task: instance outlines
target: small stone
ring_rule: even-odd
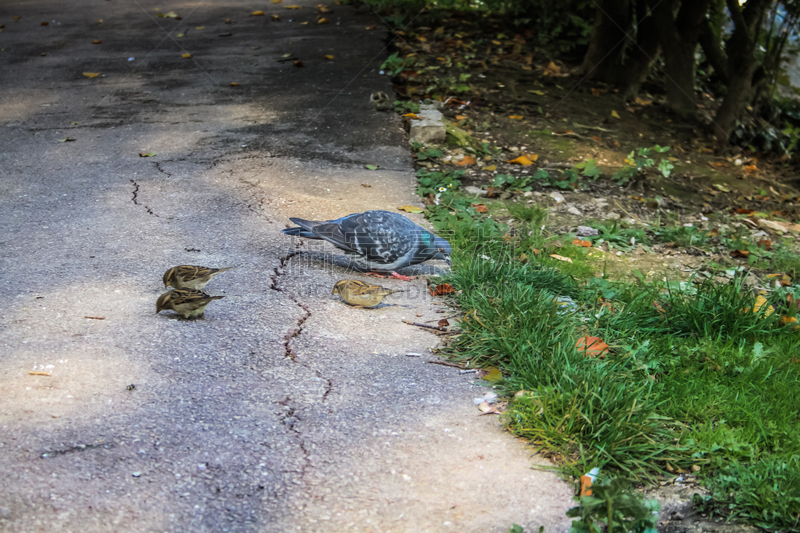
[[[605,221],[606,220],[619,220],[621,217],[618,213],[612,212],[608,213],[604,216]]]
[[[142,473],[139,471],[137,471],[132,473],[132,476],[137,478],[141,476]]]
[[[466,186],[465,188],[464,186],[464,191],[470,194],[479,195],[483,195],[487,193],[487,191],[479,187],[473,186]]]
[[[531,197],[533,193],[531,191],[527,191],[522,195],[525,197]]]
[[[565,198],[560,192],[556,191],[552,192],[548,195],[548,196],[554,199],[558,204],[565,202]]]
[[[582,216],[582,212],[576,207],[574,206],[570,206],[567,208],[567,212],[574,215],[578,216]]]
[[[577,236],[597,236],[600,232],[596,229],[591,227],[585,226],[578,226],[577,231]]]

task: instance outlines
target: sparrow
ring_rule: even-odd
[[[174,311],[185,318],[203,318],[205,307],[213,300],[222,298],[225,296],[210,296],[202,291],[191,289],[177,289],[168,291],[163,294],[158,298],[156,306],[156,314],[166,309],[170,309]]]
[[[177,289],[194,289],[199,290],[206,286],[213,277],[218,274],[235,267],[228,267],[216,269],[201,266],[181,265],[168,269],[163,276],[163,281],[165,288],[172,286]]]
[[[385,297],[391,294],[406,291],[395,290],[367,283],[357,280],[340,280],[334,286],[332,294],[338,294],[344,302],[350,305],[362,308],[367,308],[374,307],[380,304]]]
[[[433,259],[440,259],[450,262],[451,246],[446,240],[433,234],[400,214],[381,210],[373,210],[354,214],[328,221],[310,221],[298,218],[289,219],[299,227],[292,227],[281,230],[284,234],[324,240],[345,251],[346,254],[360,270],[389,272],[398,277],[394,271],[401,268]]]

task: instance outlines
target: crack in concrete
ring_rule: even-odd
[[[172,176],[172,174],[162,169],[160,165],[162,164],[159,162],[154,162],[154,165],[157,170],[161,173],[166,175],[169,178],[173,177]]]
[[[298,473],[301,479],[306,475],[307,469],[311,466],[310,453],[306,447],[305,440],[301,431],[295,425],[301,420],[296,414],[295,408],[288,405],[292,399],[288,396],[283,400],[277,402],[281,405],[287,407],[286,413],[280,415],[280,423],[295,435],[299,443],[299,447],[303,456],[303,465]]]
[[[135,205],[144,207],[148,214],[153,215],[151,216],[159,217],[159,215],[155,214],[150,207],[146,205],[139,202],[138,199],[138,195],[140,187],[138,183],[134,180],[130,178],[130,182],[133,184],[134,188],[132,195],[132,200]]]
[[[278,278],[283,274],[283,270],[287,262],[293,257],[302,253],[298,249],[283,256],[279,260],[279,265],[274,268],[274,274],[271,275],[271,282],[270,289],[280,292],[284,291],[277,284]]]
[[[284,345],[286,357],[295,360],[297,354],[292,350],[291,345],[292,341],[300,335],[303,331],[303,324],[310,318],[311,313],[307,306],[306,306],[293,297],[292,301],[304,310],[304,315],[298,319],[296,327],[289,331],[284,338]]]

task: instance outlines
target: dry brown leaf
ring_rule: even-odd
[[[251,16],[264,16],[265,14],[263,10],[258,10],[251,13]]]
[[[46,376],[48,377],[52,375],[50,372],[40,371],[29,371],[28,373],[29,375],[40,376]]]
[[[239,86],[239,83],[237,82],[231,82],[229,85],[234,87]]]
[[[303,62],[298,60],[291,61],[294,66],[299,68],[303,67]]]
[[[101,40],[94,40],[93,39],[92,44],[101,44],[104,42]]]
[[[514,163],[519,164],[524,166],[528,166],[533,164],[533,160],[531,160],[528,156],[524,155],[523,155],[511,160],[507,160],[508,163]]]
[[[488,212],[488,207],[484,204],[472,204],[472,206],[477,212],[482,213]]]
[[[550,254],[550,257],[558,260],[566,262],[571,263],[573,262],[571,258],[566,257],[556,254]]]
[[[592,357],[596,356],[600,356],[610,348],[600,337],[585,336],[580,338],[576,343],[576,347],[579,352],[584,352],[584,355]]]
[[[448,283],[444,283],[439,285],[434,288],[428,288],[432,296],[442,296],[448,294],[454,293],[455,291],[453,287]]]
[[[584,240],[578,239],[577,238],[572,241],[572,244],[576,246],[587,247],[591,247],[592,244],[591,241]]]
[[[325,24],[329,22],[330,21],[326,18],[321,18],[317,20],[317,24]]]
[[[332,60],[334,59],[334,55],[325,55],[322,57],[326,60]]]
[[[470,156],[465,156],[464,158],[456,163],[459,166],[464,166],[471,165],[475,163],[475,161],[474,157]]]

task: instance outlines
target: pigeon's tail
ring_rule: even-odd
[[[298,218],[290,218],[291,221],[300,227],[295,227],[283,229],[282,233],[289,235],[298,236],[314,239],[320,239],[320,237],[314,232],[312,228],[317,225],[321,224],[321,222],[311,221]]]
[[[293,227],[291,228],[287,228],[282,230],[282,234],[283,233],[287,235],[304,237],[314,239],[319,239],[319,237],[312,233],[299,227]]]

